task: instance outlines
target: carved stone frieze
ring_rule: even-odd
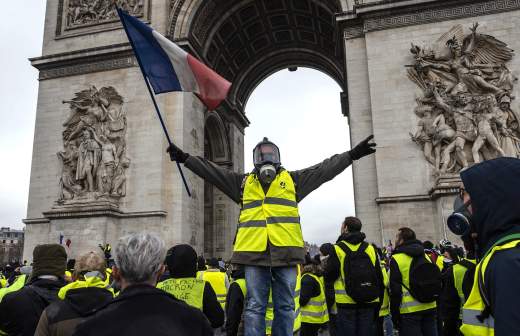
[[[57,202],[60,205],[69,205],[79,206],[86,203],[108,202],[117,207],[118,200],[126,195],[126,171],[130,164],[130,160],[126,157],[126,135],[127,127],[126,114],[123,108],[123,99],[113,87],[103,87],[99,90],[94,86],[88,89],[76,93],[72,99],[63,101],[64,104],[68,104],[70,108],[70,115],[63,124],[65,128],[62,135],[64,149],[57,154],[61,167],[61,174],[59,182],[60,190]]]
[[[434,167],[434,171],[441,174],[455,173],[472,164],[501,156],[520,157],[520,114],[512,109],[511,102],[514,98],[512,92],[517,80],[506,64],[513,58],[514,52],[503,42],[489,35],[479,33],[477,22],[466,32],[462,25],[457,25],[429,45],[411,45],[412,62],[408,66],[408,77],[420,88],[421,93],[414,111],[418,118],[417,128],[410,134],[412,140],[423,150],[426,160]]]

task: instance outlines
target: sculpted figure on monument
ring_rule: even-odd
[[[514,57],[513,49],[507,48],[507,44],[491,36],[477,32],[479,26],[476,22],[465,35],[463,26],[457,25],[443,35],[430,46],[420,46],[412,44],[413,63],[408,66],[408,77],[422,90],[415,113],[419,118],[417,129],[411,136],[412,140],[421,146],[427,161],[432,164],[438,173],[455,172],[474,163],[501,156],[520,157],[518,116],[511,108],[512,91],[517,79],[505,65]],[[434,112],[439,108],[442,112]]]
[[[63,102],[70,105],[71,114],[64,123],[63,140],[65,150],[57,153],[62,170],[60,180],[60,192],[58,198],[60,204],[70,201],[88,202],[102,198],[109,200],[116,200],[126,194],[126,178],[125,173],[131,161],[126,157],[126,117],[123,107],[123,99],[113,87],[104,87],[98,90],[94,85],[90,88],[76,93],[74,98]]]
[[[72,27],[102,23],[118,19],[113,0],[69,0],[67,12],[67,27],[71,28]],[[131,15],[138,16],[143,14],[144,4],[144,0],[117,0],[116,2],[119,7],[129,12]]]

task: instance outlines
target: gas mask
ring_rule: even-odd
[[[466,205],[460,195],[455,198],[453,209],[454,207],[454,212],[448,217],[447,221],[447,225],[450,230],[455,234],[461,236],[465,236],[469,234],[471,230],[471,218],[472,216],[468,209],[470,203],[469,201]]]
[[[269,184],[275,179],[278,170],[280,166],[280,156],[278,147],[273,143],[269,141],[265,136],[263,141],[257,144],[253,151],[253,155],[254,163],[256,169],[260,180],[264,184]]]

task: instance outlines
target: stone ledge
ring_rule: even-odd
[[[380,197],[376,198],[376,202],[378,205],[381,204],[397,203],[414,202],[420,202],[431,201],[431,199],[430,195],[406,195],[404,196],[396,196]]]
[[[26,219],[22,219],[22,222],[27,225],[28,224],[46,224],[50,223],[50,220],[47,218],[28,218]]]
[[[442,196],[447,195],[452,195],[458,193],[461,181],[459,174],[442,174],[436,178],[434,187],[429,191],[429,193],[432,199],[436,199]]]
[[[25,224],[49,224],[51,219],[77,218],[94,217],[105,217],[128,218],[151,217],[165,217],[168,213],[162,210],[133,212],[123,212],[117,209],[111,208],[93,208],[89,209],[66,210],[64,209],[59,210],[55,209],[43,213],[44,218],[29,218],[21,220]]]

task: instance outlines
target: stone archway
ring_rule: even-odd
[[[216,111],[206,115],[205,130],[205,157],[222,165],[237,170],[243,170],[242,146],[236,146],[237,139],[243,143],[244,129],[249,123],[244,111],[248,98],[260,82],[276,71],[304,66],[321,71],[333,78],[344,91],[345,85],[345,73],[342,38],[334,16],[346,9],[346,2],[335,0],[242,0],[229,1],[205,0],[178,0],[171,3],[168,37],[184,47],[233,83],[228,99]],[[227,256],[232,242],[238,210],[228,199],[206,183],[205,189],[204,251],[207,256]],[[235,128],[234,134],[229,133]]]

